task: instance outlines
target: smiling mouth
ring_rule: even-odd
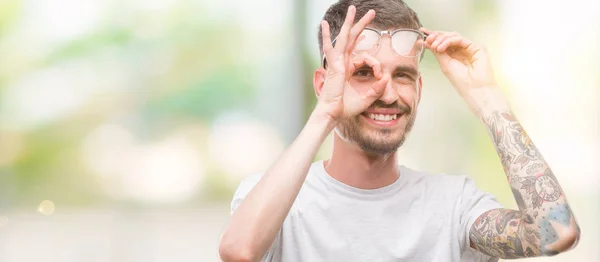
[[[370,122],[374,124],[380,125],[391,126],[395,125],[400,119],[403,115],[403,113],[395,114],[377,114],[373,113],[363,112],[361,115],[366,118]]]
[[[395,120],[401,115],[399,114],[378,114],[368,113],[364,113],[365,116],[373,120],[387,122]]]

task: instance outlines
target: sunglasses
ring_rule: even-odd
[[[381,38],[385,33],[391,36],[391,45],[394,51],[401,56],[411,58],[420,57],[424,49],[424,45],[427,35],[417,30],[409,29],[399,29],[391,31],[384,31],[371,28],[365,28],[359,37],[359,40],[353,52],[354,55],[363,54],[373,55],[380,49]],[[326,70],[326,58],[323,54],[322,65]],[[332,45],[335,45],[337,37],[332,41]]]

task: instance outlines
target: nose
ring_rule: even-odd
[[[389,105],[397,101],[399,97],[399,95],[391,80],[388,80],[385,87],[384,91],[382,95],[379,99]]]
[[[375,55],[376,57],[381,63],[383,65],[387,63],[391,63],[389,60],[395,57],[394,51],[391,48],[391,36],[388,34],[381,35],[379,51]],[[399,98],[398,90],[394,85],[391,76],[386,85],[384,91],[382,95],[379,99],[389,105],[395,103]],[[384,74],[391,73],[384,69]]]

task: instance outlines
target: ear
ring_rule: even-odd
[[[314,73],[313,78],[313,85],[316,97],[318,98],[320,95],[325,82],[326,75],[326,71],[323,67],[319,67]]]
[[[418,96],[417,100],[417,104],[419,104],[422,96],[422,92],[423,80],[422,82],[423,77],[424,76],[420,75],[418,80],[417,95]]]

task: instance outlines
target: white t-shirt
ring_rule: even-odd
[[[286,262],[305,261],[434,261],[498,261],[469,247],[469,230],[477,218],[486,211],[502,207],[493,196],[478,189],[472,180],[465,176],[454,176],[442,174],[429,174],[415,171],[403,166],[399,166],[400,177],[393,184],[377,189],[367,190],[351,187],[329,176],[325,171],[323,161],[319,161],[312,164],[306,179],[272,246],[261,261],[282,261]],[[235,194],[231,207],[232,214],[248,193],[260,179],[261,175],[253,175],[242,181]]]

